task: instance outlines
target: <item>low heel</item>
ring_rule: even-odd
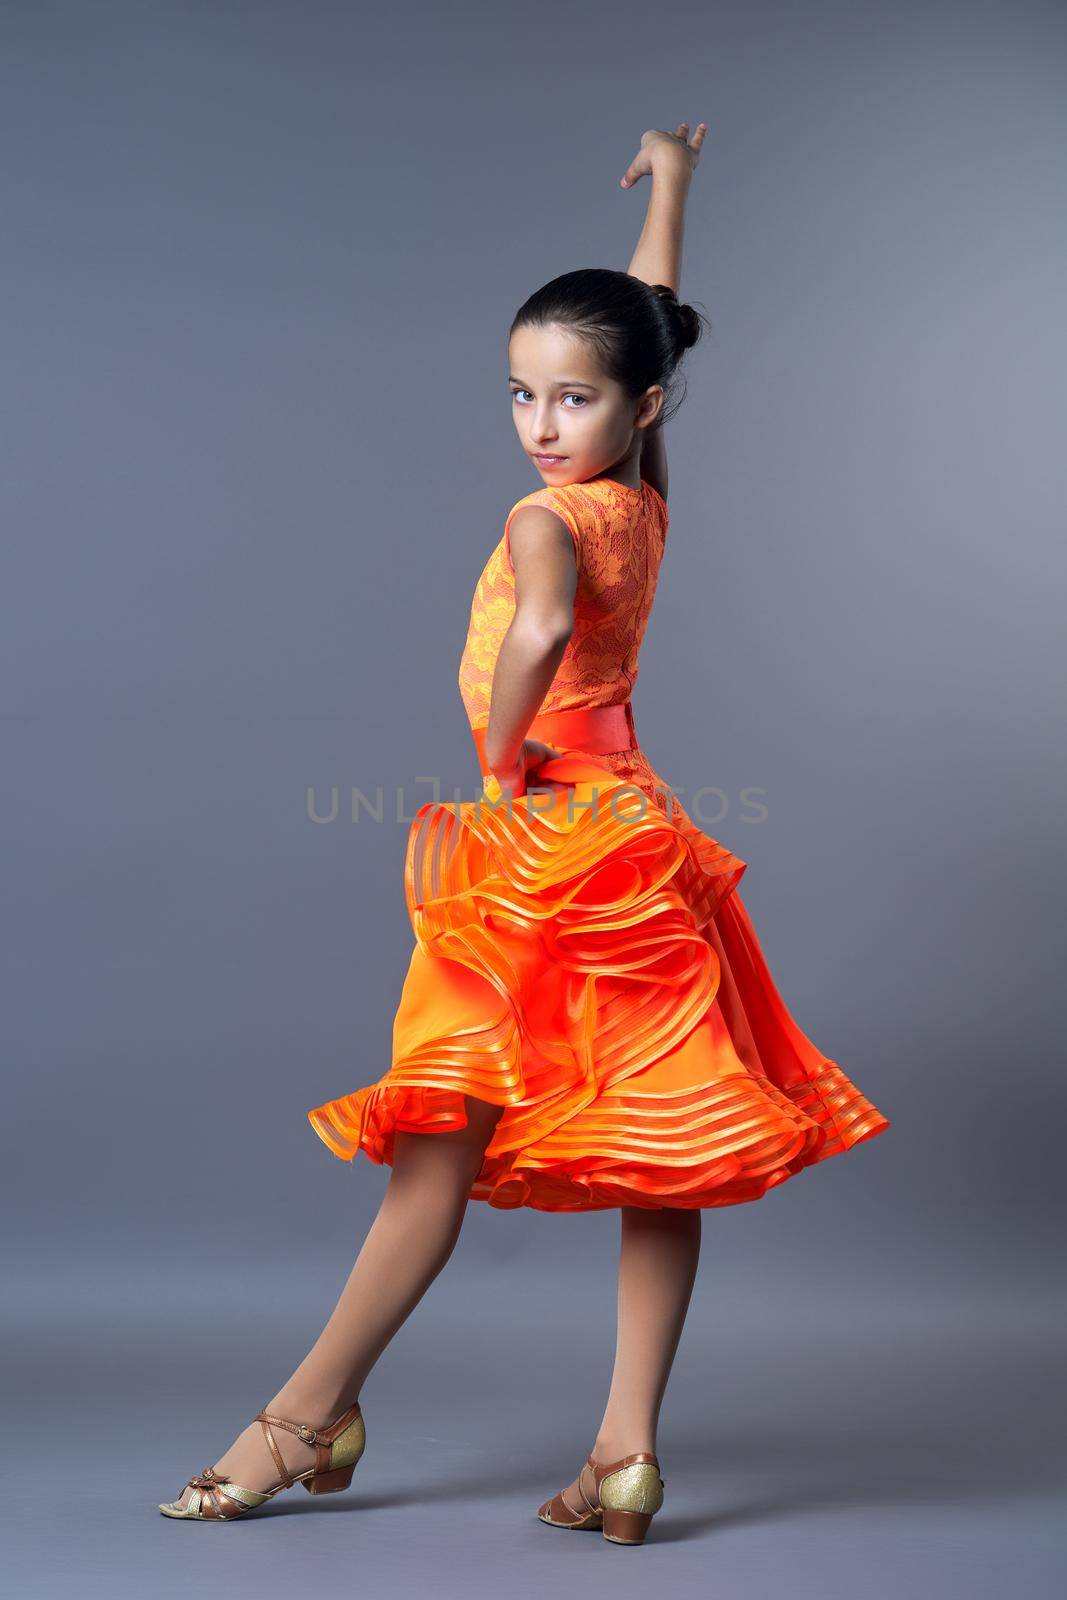
[[[354,1470],[354,1464],[327,1472],[314,1474],[310,1478],[301,1480],[306,1490],[312,1494],[322,1494],[342,1491],[350,1486]]]
[[[643,1542],[652,1518],[652,1514],[605,1508],[603,1512],[603,1536],[610,1541],[626,1544],[638,1544]]]
[[[653,1452],[641,1452],[623,1459],[623,1463],[605,1472],[599,1483],[599,1493],[603,1514],[603,1534],[606,1539],[622,1544],[639,1544],[643,1542],[653,1516],[662,1507],[664,1481],[660,1476],[658,1460]]]

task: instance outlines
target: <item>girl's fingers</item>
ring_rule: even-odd
[[[640,178],[650,171],[649,163],[645,154],[646,146],[665,139],[675,139],[694,156],[699,154],[708,125],[702,121],[697,128],[691,140],[689,136],[689,122],[683,121],[677,124],[676,132],[672,135],[666,130],[648,130],[642,135],[641,148],[620,179],[620,186],[624,188],[632,187]]]

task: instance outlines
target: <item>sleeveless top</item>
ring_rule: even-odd
[[[667,504],[648,482],[637,490],[604,478],[560,487],[546,486],[525,496],[509,512],[500,541],[490,555],[475,587],[466,639],[459,663],[459,689],[471,728],[487,727],[494,670],[499,650],[516,611],[515,582],[509,539],[511,520],[523,505],[544,505],[561,517],[572,535],[577,566],[573,632],[539,712],[545,712],[625,703],[637,682],[639,652],[653,604],[669,520]],[[638,749],[596,758],[655,798],[656,776]]]

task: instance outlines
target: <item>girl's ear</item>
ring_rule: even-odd
[[[661,385],[656,384],[649,387],[640,400],[634,424],[640,424],[646,431],[652,428],[663,409],[665,402],[665,391]]]

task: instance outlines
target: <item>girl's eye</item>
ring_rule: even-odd
[[[583,409],[588,402],[585,396],[573,392],[563,397],[565,400],[572,399],[579,401],[580,403],[577,409]],[[524,389],[516,389],[511,391],[512,398],[516,400],[520,400],[522,396],[529,396],[531,392]]]

